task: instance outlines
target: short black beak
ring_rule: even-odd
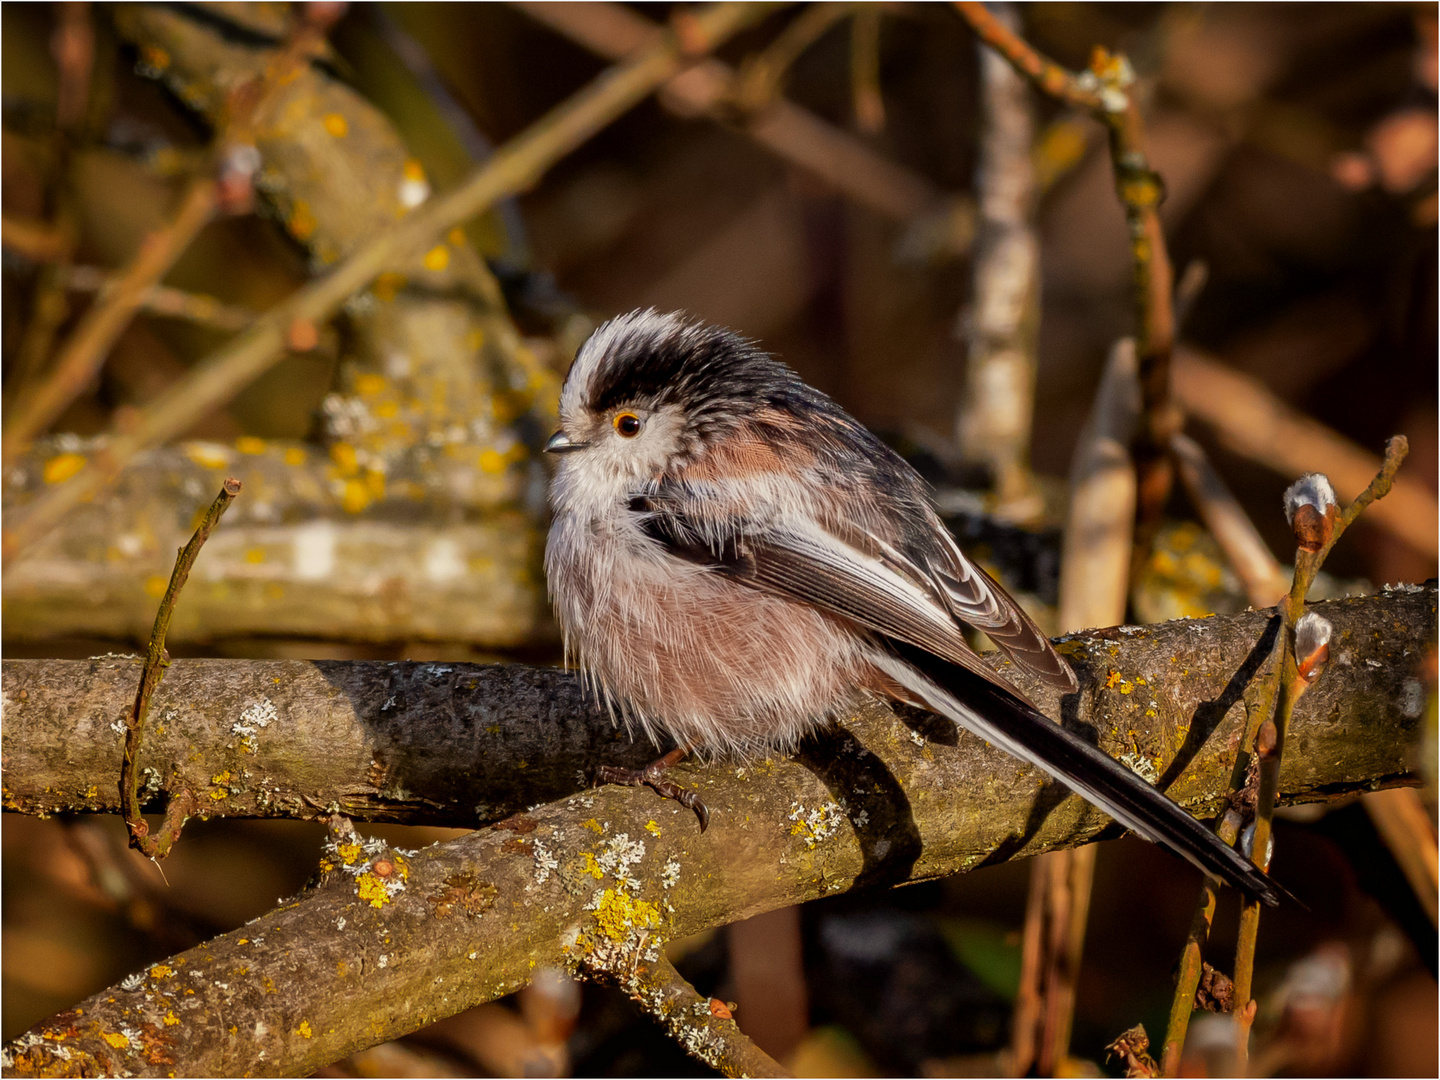
[[[585,448],[589,443],[571,441],[563,430],[558,430],[548,440],[544,448],[545,452],[560,454],[571,452]]]

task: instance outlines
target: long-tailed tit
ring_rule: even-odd
[[[967,647],[960,623],[981,629],[1015,664],[1066,693],[1079,689],[1071,668],[1005,590],[963,554],[938,518],[920,475],[837,405],[751,343],[731,332],[651,310],[623,315],[602,325],[580,349],[561,392],[561,427],[545,448],[561,457],[551,491],[554,517],[546,552],[547,577],[568,650],[603,701],[656,742],[672,739],[680,748],[643,773],[608,770],[605,778],[647,783],[706,814],[692,794],[661,778],[659,769],[689,750],[742,756],[789,751],[806,734],[848,709],[862,690],[928,708],[1055,776],[1131,830],[1174,850],[1205,871],[1274,904],[1278,892],[1266,876],[1144,779],[1049,719]]]

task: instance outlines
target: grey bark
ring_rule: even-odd
[[[672,937],[851,888],[933,878],[1095,839],[1108,820],[1036,771],[928,716],[868,703],[791,759],[681,768],[678,777],[699,789],[713,812],[711,830],[700,836],[690,813],[641,789],[575,791],[452,842],[409,853],[339,835],[325,849],[319,884],[242,929],[181,954],[33,1028],[7,1048],[5,1066],[16,1074],[299,1074],[523,985],[536,965],[559,964],[624,974]],[[613,735],[594,713],[580,708],[576,680],[562,671],[437,665],[310,664],[177,661],[156,696],[154,759],[162,778],[189,767],[172,755],[198,758],[212,776],[236,766],[249,789],[214,800],[219,813],[234,800],[263,813],[256,790],[271,787],[271,809],[311,816],[331,797],[377,806],[390,775],[427,787],[414,793],[391,786],[392,804],[375,817],[473,822],[477,800],[498,814],[500,797],[467,782],[468,773],[493,783],[525,766],[555,781]],[[1058,644],[1076,667],[1083,690],[1063,705],[1029,683],[1041,704],[1162,785],[1193,814],[1213,814],[1221,805],[1245,711],[1271,658],[1278,619],[1269,611],[1070,635]],[[1406,781],[1424,703],[1419,667],[1436,630],[1436,588],[1431,585],[1315,605],[1335,626],[1331,666],[1296,711],[1281,779],[1282,802],[1317,800]],[[97,791],[118,773],[118,736],[104,744],[134,671],[111,659],[86,663],[14,662],[4,667],[6,804],[48,810],[76,796],[40,799],[46,773],[62,793],[80,782],[71,762],[81,761]],[[256,731],[253,756],[238,747],[237,718]],[[393,755],[367,777],[371,755],[382,746]],[[274,718],[259,726],[263,697],[275,708]]]

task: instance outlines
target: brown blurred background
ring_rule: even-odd
[[[1162,212],[1176,269],[1202,259],[1210,274],[1183,327],[1183,338],[1260,381],[1288,404],[1376,454],[1391,433],[1410,437],[1405,475],[1436,488],[1436,7],[1431,4],[1025,4],[1022,29],[1033,45],[1075,69],[1097,44],[1128,54],[1139,74],[1151,159],[1168,192]],[[490,217],[481,244],[521,329],[561,372],[586,323],[641,306],[686,310],[753,336],[943,479],[959,408],[971,266],[968,231],[979,126],[976,42],[948,5],[883,4],[880,44],[884,129],[854,136],[924,180],[951,211],[904,220],[876,212],[768,152],[736,128],[643,102]],[[805,984],[771,980],[771,994],[802,1006],[771,1037],[808,1073],[962,1075],[1002,1045],[1017,972],[1027,869],[1022,863],[889,894],[840,898],[805,908],[790,929],[761,926],[688,944],[680,966],[702,991],[739,1001],[741,1026],[774,1012],[735,951],[800,934]],[[168,886],[124,846],[116,821],[4,819],[4,1038],[174,950],[258,915],[301,886],[315,862],[320,827],[281,822],[192,824],[165,868]],[[1261,1067],[1285,1075],[1435,1075],[1436,1067],[1435,931],[1357,805],[1280,823],[1274,872],[1310,909],[1284,908],[1260,932]],[[75,214],[75,264],[114,269],[168,213],[180,162],[205,144],[205,126],[143,70],[142,58],[115,34],[106,5],[7,4],[3,8],[3,210],[8,219],[47,219],[62,184]],[[330,69],[392,115],[439,190],[603,69],[606,63],[510,5],[357,4],[332,31]],[[1132,328],[1128,250],[1102,129],[1037,98],[1042,292],[1032,463],[1041,475],[1064,477],[1109,345]],[[1139,1019],[1159,1033],[1194,893],[1193,876],[1150,846],[1124,839],[1101,849],[1073,1046],[1075,1069],[1103,1068],[1103,1044]],[[165,283],[262,312],[308,278],[307,255],[262,208],[209,225]],[[125,405],[144,405],[226,337],[213,327],[142,313],[119,339],[95,385],[74,401],[52,430],[94,435]],[[290,357],[190,431],[196,438],[312,438],[344,344]],[[581,1074],[654,1075],[694,1072],[694,1066],[621,999],[587,986],[565,1061]],[[341,1063],[344,1074],[502,1075],[520,1059],[495,1047],[529,1044],[510,1002],[392,1058]],[[841,18],[799,56],[782,84],[786,97],[853,133],[850,19]],[[57,177],[49,149],[57,105],[57,26],[82,17],[95,34],[88,128]],[[1343,582],[1421,581],[1436,575],[1435,557],[1362,520],[1326,566]],[[1277,555],[1289,557],[1279,495],[1291,478],[1223,447],[1205,425],[1190,425]],[[175,644],[176,655],[457,656],[439,645],[196,641]],[[2,343],[8,381],[31,321],[41,264],[5,246]],[[84,639],[35,642],[6,621],[6,655],[82,656],[141,643]],[[734,63],[770,43],[796,12],[785,10],[728,44],[721,56]],[[430,85],[449,126],[403,119],[408,101]],[[509,657],[554,661],[554,642],[543,635]],[[71,289],[61,337],[91,295]],[[1234,912],[1222,909],[1217,937],[1234,936]]]

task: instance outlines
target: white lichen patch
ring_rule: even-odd
[[[793,823],[790,832],[792,836],[801,836],[808,850],[813,849],[836,833],[844,819],[841,807],[833,801],[824,803],[812,809],[808,809],[798,802],[792,802],[788,818]]]
[[[643,840],[630,840],[628,833],[621,833],[605,842],[599,854],[595,856],[595,864],[601,871],[612,875],[619,884],[628,885],[631,890],[640,888],[640,882],[631,876],[630,869],[645,856],[646,848]]]
[[[252,754],[258,749],[255,738],[259,731],[267,727],[278,718],[277,709],[267,697],[261,696],[257,701],[253,702],[243,711],[239,720],[232,724],[231,732],[241,737],[241,746]]]
[[[534,878],[535,883],[542,884],[549,880],[551,873],[559,869],[559,861],[544,844],[537,839],[532,842],[532,851],[535,869]]]
[[[1153,762],[1135,749],[1119,756],[1118,760],[1143,779],[1152,784],[1156,783],[1159,778],[1159,774]]]
[[[678,883],[682,867],[672,856],[667,861],[662,869],[661,880],[662,887],[667,890],[671,888]]]

